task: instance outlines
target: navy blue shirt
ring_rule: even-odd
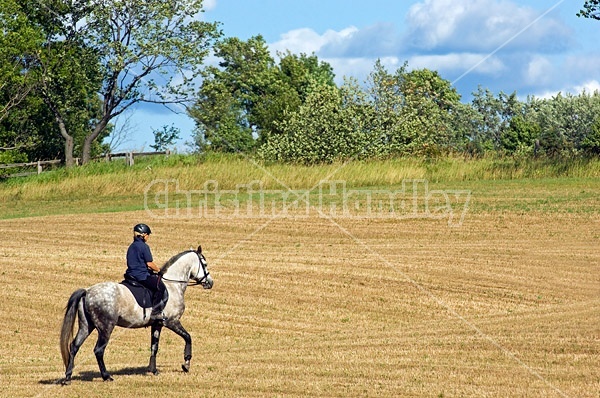
[[[143,238],[135,236],[133,243],[128,248],[126,257],[127,259],[127,270],[125,275],[140,281],[146,280],[150,272],[146,263],[154,261],[149,246],[144,242]]]

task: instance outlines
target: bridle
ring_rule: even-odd
[[[207,280],[210,274],[206,269],[207,263],[204,255],[195,250],[189,250],[189,252],[193,252],[197,255],[199,262],[198,267],[198,271],[193,279],[195,283],[191,283],[188,279],[187,281],[168,279],[163,276],[161,276],[162,281],[170,282],[188,284],[188,286],[192,286],[201,285],[208,281]],[[199,278],[200,268],[203,272],[203,276]]]
[[[197,251],[193,250],[196,254],[199,260],[199,268],[197,273],[196,274],[196,278],[194,278],[195,283],[191,285],[194,286],[200,284],[202,285],[206,282],[208,282],[208,278],[210,274],[207,269],[207,263],[205,258],[203,254]],[[203,271],[203,275],[202,277],[198,277],[200,269],[204,270]]]

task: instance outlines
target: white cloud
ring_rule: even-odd
[[[341,85],[344,77],[352,77],[357,79],[359,83],[364,83],[368,76],[373,70],[377,58],[361,57],[363,58],[322,58],[322,60],[330,64],[333,68],[336,75],[336,83]],[[382,64],[388,71],[392,73],[404,65],[404,60],[401,60],[397,57],[379,57]]]
[[[585,81],[582,85],[578,85],[574,87],[574,92],[571,92],[576,94],[585,92],[588,93],[600,92],[600,81],[596,80]]]
[[[269,45],[272,52],[289,50],[293,53],[303,53],[310,54],[314,52],[316,53],[327,45],[338,45],[352,37],[353,34],[359,30],[352,26],[340,31],[328,30],[321,36],[312,29],[305,28],[293,30],[281,35],[281,39],[278,41]]]
[[[547,58],[539,55],[533,57],[525,67],[524,76],[525,81],[528,85],[535,86],[550,84],[554,80],[555,68],[552,62]]]
[[[409,25],[407,39],[415,49],[443,51],[493,51],[501,47],[511,51],[533,50],[537,52],[552,52],[564,50],[571,44],[572,32],[564,23],[549,15],[540,18],[541,13],[529,7],[521,6],[511,1],[487,0],[425,0],[412,6],[406,19]]]
[[[568,86],[575,91],[575,85],[583,81],[600,81],[600,56],[587,54],[564,57],[573,48],[574,32],[552,11],[556,5],[546,8],[537,9],[519,4],[513,0],[420,0],[409,9],[403,31],[395,24],[378,22],[365,27],[350,26],[340,30],[328,30],[321,34],[310,28],[295,29],[281,35],[278,41],[268,44],[271,52],[313,53],[333,67],[337,82],[341,83],[343,76],[354,77],[362,82],[372,70],[376,59],[381,59],[388,71],[394,71],[407,61],[410,69],[426,68],[440,72],[443,78],[451,80],[464,91],[473,90],[479,85],[498,91],[528,93],[545,90],[549,92]]]
[[[345,77],[352,77],[357,79],[359,83],[363,83],[368,75],[373,70],[374,60],[367,58],[324,58],[323,60],[331,65],[337,78],[335,80],[337,84],[342,84]]]
[[[473,53],[452,53],[454,54],[434,55],[420,55],[410,57],[408,61],[411,68],[425,68],[442,72],[449,72],[458,73],[473,68],[473,73],[495,76],[506,70],[506,65],[497,56],[486,57],[485,55]]]
[[[203,9],[206,11],[210,11],[216,8],[217,4],[217,0],[204,0],[203,3]]]
[[[600,92],[600,81],[596,80],[590,80],[586,81],[579,85],[567,86],[561,89],[557,90],[546,90],[533,95],[537,98],[544,99],[550,99],[557,96],[559,93],[563,95],[567,93],[574,95],[578,95],[584,93],[591,94],[595,92]]]
[[[460,4],[460,1],[448,0],[439,0],[435,1],[427,0],[423,3],[417,3],[410,8],[407,18],[410,26],[414,33],[419,33],[419,35],[413,34],[416,46],[430,49],[435,47],[449,37],[453,36],[458,29],[458,25],[466,12],[466,6]]]
[[[565,58],[564,65],[565,70],[578,77],[585,76],[596,79],[600,79],[600,55],[595,53],[593,54],[584,54],[572,55]]]

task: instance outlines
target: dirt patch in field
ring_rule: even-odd
[[[136,395],[211,396],[559,396],[597,397],[600,392],[600,311],[600,217],[579,215],[484,214],[468,215],[461,227],[449,227],[446,220],[332,219],[317,216],[276,218],[191,218],[152,220],[143,212],[57,216],[0,221],[1,298],[4,327],[0,328],[1,395],[39,397]],[[76,360],[73,385],[64,388],[54,384],[64,373],[58,346],[59,327],[67,299],[75,289],[108,280],[119,281],[125,269],[125,253],[134,223],[148,221],[154,232],[150,244],[158,262],[201,242],[216,284],[211,291],[189,288],[182,322],[195,340],[191,374],[182,374],[183,340],[168,331],[163,332],[158,360],[159,377],[144,374],[149,354],[150,330],[115,330],[106,353],[106,364],[116,381],[102,384],[93,353],[95,333],[84,344]]]

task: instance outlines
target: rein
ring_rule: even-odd
[[[194,250],[189,250],[195,253],[198,257],[199,261],[199,267],[198,271],[203,270],[204,274],[203,278],[194,278],[194,281],[186,280],[188,281],[177,280],[165,278],[162,274],[161,279],[166,282],[169,282],[186,284],[189,286],[195,286],[200,285],[209,277],[209,272],[205,269],[203,265],[206,262],[201,254]]]

